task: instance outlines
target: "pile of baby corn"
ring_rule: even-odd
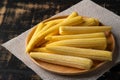
[[[69,16],[65,18],[61,18],[52,20],[46,22],[42,22],[37,25],[36,24],[36,29],[28,44],[27,43],[26,52],[29,53],[32,58],[47,62],[60,65],[72,67],[81,69],[85,69],[87,70],[91,69],[93,65],[95,60],[100,61],[111,61],[112,59],[112,52],[106,50],[107,44],[107,39],[105,33],[105,32],[109,32],[111,29],[111,27],[109,26],[100,26],[98,20],[94,18],[91,18],[79,16],[77,12],[72,12]]]

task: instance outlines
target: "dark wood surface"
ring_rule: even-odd
[[[39,22],[52,16],[64,10],[77,3],[82,0],[0,0],[0,44],[1,44],[17,36],[28,29],[35,25]],[[39,76],[30,69],[23,63],[14,56],[8,51],[4,48],[0,46],[0,80],[42,80]],[[95,2],[101,6],[102,6],[114,12],[119,15],[120,15],[120,0],[92,0]],[[96,80],[120,80],[120,64],[117,64],[116,66],[112,68],[107,72],[105,73],[99,78]]]

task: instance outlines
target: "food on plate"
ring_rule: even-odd
[[[68,67],[77,68],[81,70],[91,70],[94,68],[95,68],[101,63],[108,61],[112,61],[112,50],[114,49],[108,49],[110,45],[113,46],[115,45],[111,42],[110,38],[111,32],[111,26],[102,25],[99,20],[95,18],[91,18],[83,16],[78,15],[77,11],[70,14],[70,15],[62,17],[55,18],[51,18],[40,23],[35,27],[33,33],[31,30],[32,35],[28,35],[30,36],[26,46],[26,51],[31,57],[33,59],[37,62],[38,60],[41,61],[42,61],[47,64],[48,63]],[[47,66],[45,69],[48,68]],[[40,62],[37,63],[40,64]],[[97,64],[95,63],[98,62]]]
[[[83,22],[81,21],[83,21],[81,16],[76,16],[78,17],[74,17],[70,19],[65,19],[63,22],[59,23],[58,24],[51,27],[45,31],[41,33],[42,32],[37,33],[38,36],[36,36],[32,39],[30,40],[26,48],[26,52],[30,52],[35,46],[37,44],[40,42],[41,42],[42,39],[46,36],[52,32],[55,32],[57,35],[59,27],[62,26],[66,26],[73,25],[71,26],[76,25],[78,24]],[[70,16],[71,16],[71,15],[70,14]],[[69,16],[68,15],[68,17],[69,17]]]

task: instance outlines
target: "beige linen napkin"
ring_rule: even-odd
[[[30,68],[35,72],[44,80],[95,80],[99,77],[106,71],[108,70],[117,63],[120,62],[120,49],[119,51],[120,43],[120,17],[118,16],[106,9],[101,7],[93,2],[89,0],[84,0],[80,2],[66,10],[54,16],[63,15],[70,14],[71,12],[76,11],[81,15],[92,17],[98,18],[103,24],[108,25],[113,27],[112,31],[115,37],[116,43],[115,53],[114,58],[112,62],[109,62],[104,65],[100,68],[93,72],[89,74],[80,75],[76,76],[64,76],[52,73],[45,70],[41,68],[32,62],[29,57],[25,52],[25,40],[27,36],[27,35],[30,30],[27,31],[23,33],[17,37],[1,45],[3,46],[7,49],[14,55],[18,58],[23,62]]]

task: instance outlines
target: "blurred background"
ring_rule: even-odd
[[[64,10],[81,1],[82,0],[0,0],[0,44],[1,44],[17,36],[23,32],[27,30],[35,25],[41,21],[50,17]],[[30,69],[23,63],[19,60],[13,55],[11,53],[1,46],[0,47],[0,80],[42,80],[39,76]],[[99,5],[106,8],[120,16],[120,0],[91,0],[97,3]],[[96,80],[120,80],[120,63],[118,64],[105,73],[99,78]]]

